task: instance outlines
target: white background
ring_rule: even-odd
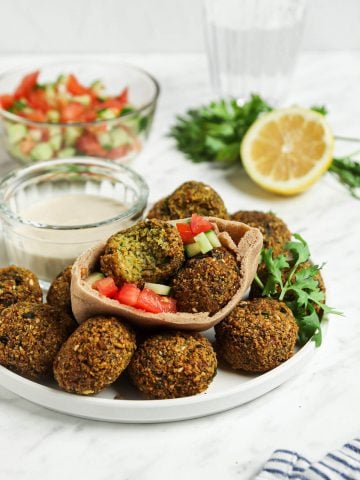
[[[201,19],[201,10],[202,0],[33,0],[0,0],[0,53],[85,52],[108,52],[118,53],[139,52],[198,52],[204,49]],[[309,7],[303,41],[304,48],[308,50],[347,49],[360,49],[360,0],[309,0]]]

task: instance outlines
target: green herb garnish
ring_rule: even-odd
[[[257,95],[252,95],[249,101],[240,106],[234,98],[228,101],[221,100],[199,108],[190,110],[184,116],[178,116],[176,123],[171,129],[170,134],[176,141],[178,149],[194,162],[216,161],[225,165],[239,160],[240,143],[247,130],[258,117],[262,113],[271,111],[272,107]]]
[[[355,159],[355,156],[359,154],[359,151],[344,157],[334,158],[329,170],[330,172],[334,174],[337,178],[349,191],[351,195],[355,198],[360,199],[360,195],[356,192],[360,187],[360,162]]]
[[[298,234],[294,234],[295,240],[287,243],[283,249],[287,252],[274,257],[272,255],[272,248],[262,250],[260,262],[264,265],[264,272],[261,280],[257,274],[254,280],[260,288],[262,296],[274,298],[285,302],[292,311],[299,327],[298,340],[299,344],[303,345],[311,339],[315,341],[316,346],[320,346],[322,341],[321,322],[322,313],[341,314],[325,304],[325,293],[321,290],[317,277],[322,267],[310,263],[310,252],[306,241]]]

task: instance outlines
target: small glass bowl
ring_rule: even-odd
[[[48,161],[13,171],[0,181],[0,215],[2,220],[4,241],[9,262],[18,266],[28,268],[38,276],[45,288],[65,267],[71,264],[79,254],[96,242],[106,238],[117,231],[131,225],[141,218],[147,204],[148,194],[148,186],[142,177],[130,169],[107,160],[102,160],[89,157],[74,158]],[[75,201],[81,196],[81,200],[94,201],[94,196],[101,197],[102,201],[119,203],[119,213],[108,218],[98,218],[86,223],[72,220],[72,212],[68,205],[69,201],[65,199],[67,195],[74,195],[71,199]],[[26,218],[26,213],[31,206],[49,203],[49,208],[44,213],[46,217],[54,199],[59,206],[59,200],[54,197],[63,197],[64,207],[60,204],[62,221],[58,222],[44,223],[30,219],[31,215]],[[64,208],[68,209],[68,213],[64,222]]]
[[[24,164],[28,164],[58,158],[88,155],[94,157],[107,158],[119,163],[126,164],[135,158],[142,150],[150,131],[160,89],[158,82],[146,71],[126,63],[114,63],[91,60],[80,60],[45,64],[39,67],[41,82],[54,82],[59,76],[73,73],[86,86],[99,79],[105,86],[107,94],[118,95],[126,86],[128,89],[129,101],[134,110],[119,117],[95,121],[70,123],[32,121],[10,112],[0,107],[1,140],[9,155]],[[11,70],[0,75],[0,95],[13,93],[23,77],[30,72],[36,70],[36,66],[31,68],[27,67]]]

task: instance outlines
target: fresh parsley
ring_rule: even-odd
[[[360,200],[360,192],[358,191],[360,188],[360,162],[356,160],[355,156],[359,156],[360,152],[358,151],[347,156],[343,157],[334,158],[329,170],[333,174],[337,177],[337,178],[348,190],[353,197]]]
[[[324,303],[325,295],[319,284],[318,277],[321,267],[313,264],[309,261],[310,253],[307,243],[299,234],[294,234],[294,240],[287,243],[284,247],[285,252],[273,258],[272,248],[262,250],[260,262],[262,269],[261,280],[257,274],[255,281],[261,291],[261,296],[274,298],[285,302],[292,311],[299,327],[298,340],[299,344],[303,345],[311,339],[315,341],[316,346],[320,346],[322,341],[321,318],[323,313],[341,314]]]

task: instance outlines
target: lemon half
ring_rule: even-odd
[[[334,141],[332,132],[323,115],[308,109],[297,107],[291,107],[272,111],[258,118],[248,130],[241,144],[241,156],[244,168],[253,181],[266,190],[285,195],[293,195],[306,190],[328,169],[332,161]]]

